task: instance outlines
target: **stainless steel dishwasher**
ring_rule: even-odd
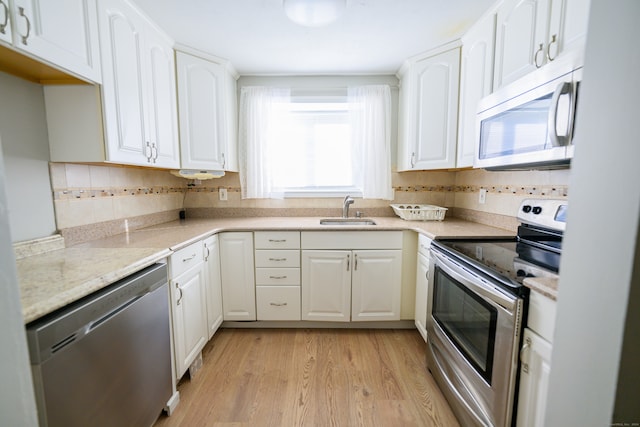
[[[27,325],[27,334],[41,427],[74,426],[151,426],[172,396],[172,377],[167,275],[166,264],[157,264],[146,268],[75,303]]]

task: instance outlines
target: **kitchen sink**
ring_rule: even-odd
[[[327,218],[325,219],[321,219],[320,222],[321,225],[342,225],[349,226],[370,225],[376,225],[375,221],[371,219],[361,218]]]

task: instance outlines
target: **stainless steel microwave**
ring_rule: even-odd
[[[476,135],[478,136],[475,153],[474,167],[493,170],[544,169],[568,167],[574,151],[573,139],[576,109],[579,86],[582,76],[582,68],[564,70],[554,67],[547,70],[541,69],[491,94],[480,101],[478,110]]]

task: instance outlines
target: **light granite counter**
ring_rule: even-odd
[[[92,293],[143,268],[166,258],[174,251],[216,233],[226,231],[295,230],[305,231],[368,230],[372,231],[393,230],[412,230],[432,238],[449,237],[512,236],[510,231],[453,218],[442,221],[407,221],[394,217],[373,218],[378,225],[372,226],[334,226],[320,225],[318,217],[254,217],[248,218],[199,219],[170,222],[77,245],[21,258],[17,262],[24,322],[28,323]]]
[[[546,277],[535,277],[524,279],[523,284],[534,291],[538,292],[547,297],[553,300],[557,300],[558,288],[558,278]]]

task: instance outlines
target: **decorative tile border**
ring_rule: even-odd
[[[522,196],[547,196],[568,197],[568,186],[508,186],[510,185],[501,186],[481,185],[483,186],[467,185],[462,185],[460,186],[455,186],[453,190],[457,193],[476,193],[483,189],[487,190],[488,193],[507,194]]]
[[[85,199],[107,197],[125,196],[148,195],[161,194],[184,193],[188,190],[186,188],[176,187],[166,187],[160,186],[158,187],[135,187],[119,188],[97,189],[70,189],[55,191],[53,193],[53,200],[60,200]]]

